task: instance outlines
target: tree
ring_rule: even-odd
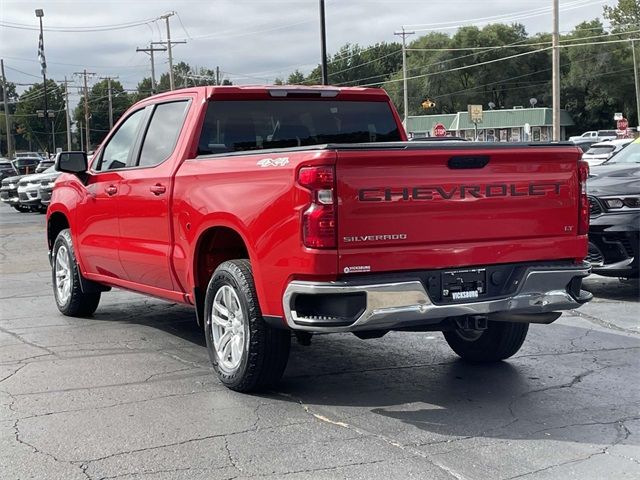
[[[88,101],[90,116],[90,143],[95,146],[100,144],[110,130],[108,98],[108,81],[105,79],[95,84],[90,90],[88,96]],[[115,123],[120,117],[132,104],[135,98],[125,92],[121,83],[116,80],[111,80],[112,92],[113,118]],[[85,119],[84,108],[84,97],[81,97],[80,102],[75,110],[74,117],[76,121],[84,123]]]
[[[301,85],[305,83],[305,77],[303,73],[296,69],[293,73],[290,74],[286,82],[287,84],[296,85]]]
[[[22,136],[36,149],[46,151],[48,146],[63,146],[66,135],[64,89],[53,80],[47,80],[47,109],[55,115],[50,122],[45,123],[44,117],[38,116],[37,110],[44,110],[44,83],[35,84],[19,96],[14,119],[17,134]],[[51,125],[53,125],[55,136],[51,135]],[[51,143],[53,137],[53,145]]]
[[[618,4],[614,7],[610,6],[604,6],[604,17],[609,20],[616,33],[640,29],[640,2],[637,0],[618,0]]]
[[[194,68],[185,62],[180,62],[173,67],[175,88],[185,88],[191,86],[197,86],[216,85],[219,80],[220,85],[233,85],[230,80],[222,78],[219,79],[215,70],[202,67],[200,68]],[[168,72],[162,74],[158,83],[158,92],[170,91],[170,81]]]
[[[0,118],[0,155],[8,154],[8,148],[6,126],[5,118],[3,118],[5,114],[4,105],[2,115]],[[15,107],[18,96],[16,92],[15,84],[7,82],[7,98],[9,114],[13,114],[15,111]],[[4,92],[2,84],[0,82],[0,104],[3,105],[2,101],[4,97]],[[14,133],[16,127],[13,127],[10,133]]]

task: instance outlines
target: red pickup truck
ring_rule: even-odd
[[[384,90],[363,88],[265,86],[261,87],[199,87],[153,96],[134,105],[109,134],[89,165],[82,151],[59,154],[57,168],[64,172],[55,185],[46,221],[56,304],[65,316],[92,315],[103,291],[117,287],[195,306],[197,321],[203,326],[212,363],[221,381],[232,390],[248,391],[268,386],[280,379],[287,362],[292,331],[304,344],[314,332],[352,332],[361,338],[379,337],[391,330],[442,331],[454,352],[471,361],[497,361],[513,355],[522,345],[530,323],[552,323],[563,310],[576,308],[591,298],[580,286],[590,267],[585,263],[589,210],[585,187],[588,169],[576,147],[565,144],[484,144],[460,142],[408,142],[398,115]]]

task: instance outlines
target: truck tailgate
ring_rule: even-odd
[[[350,273],[452,267],[526,261],[583,258],[586,253],[583,238],[577,236],[579,184],[577,167],[580,154],[577,148],[562,146],[521,146],[505,147],[480,146],[472,148],[465,147],[339,150],[337,154],[338,234],[339,272]]]

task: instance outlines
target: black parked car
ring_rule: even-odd
[[[591,224],[589,232],[589,250],[588,259],[592,264],[594,273],[605,276],[632,278],[639,278],[640,246],[640,140],[636,140],[611,158],[604,165],[591,167],[591,177],[588,182],[588,191],[591,213]]]
[[[32,157],[20,156],[13,160],[13,164],[18,174],[22,175],[27,174],[31,174],[35,173],[36,169],[42,160],[42,157]]]

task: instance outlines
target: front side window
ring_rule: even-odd
[[[188,101],[179,101],[170,103],[160,104],[156,106],[144,140],[139,161],[139,166],[153,166],[161,163],[167,159],[172,153],[183,125],[189,103]]]
[[[100,160],[96,168],[97,171],[103,171],[122,168],[126,167],[129,156],[134,146],[141,123],[144,118],[144,108],[135,112],[127,118],[123,124],[121,124],[117,131],[111,138],[105,147]]]
[[[363,101],[309,100],[284,100],[233,101],[219,101],[213,100],[209,104],[199,143],[199,154],[207,154],[228,152],[317,145],[329,143],[363,143],[393,141],[401,141],[401,136],[390,106],[385,102]]]

